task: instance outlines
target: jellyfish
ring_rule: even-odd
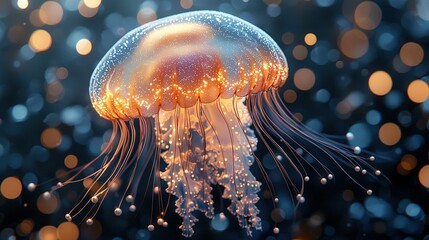
[[[175,198],[175,212],[183,218],[180,228],[184,236],[189,237],[194,233],[193,227],[197,221],[196,212],[202,212],[208,218],[213,218],[218,211],[214,206],[213,188],[219,186],[223,191],[220,198],[227,199],[229,213],[236,217],[240,226],[251,236],[252,231],[262,229],[258,206],[259,192],[263,183],[270,190],[273,204],[277,204],[276,188],[256,155],[257,144],[265,146],[297,204],[304,202],[304,184],[311,179],[308,171],[313,171],[322,185],[334,178],[331,166],[355,180],[354,172],[381,174],[368,163],[376,158],[372,156],[363,157],[360,147],[352,148],[334,141],[308,128],[297,120],[282,101],[278,89],[285,84],[289,71],[286,57],[273,39],[266,33],[252,24],[231,15],[214,11],[196,11],[176,15],[154,21],[136,28],[122,37],[99,62],[91,77],[89,89],[92,105],[100,116],[112,122],[113,128],[111,137],[99,156],[73,172],[68,179],[57,184],[51,191],[85,180],[87,189],[80,200],[64,217],[70,222],[79,214],[83,214],[87,224],[93,224],[93,219],[110,192],[121,191],[113,212],[119,217],[126,209],[133,213],[141,203],[136,199],[139,192],[152,192],[152,208],[158,207],[158,213],[152,213],[148,229],[152,231],[156,225],[168,227],[166,211]],[[259,180],[252,174],[251,167],[255,162],[264,178]],[[356,181],[369,195],[373,192]],[[274,227],[274,233],[278,233],[280,228]],[[43,195],[49,197],[51,190]]]

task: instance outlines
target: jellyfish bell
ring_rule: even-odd
[[[273,205],[281,201],[276,194],[276,189],[255,154],[258,140],[264,144],[298,203],[304,202],[304,182],[311,181],[305,169],[312,168],[323,185],[335,177],[324,163],[329,162],[351,177],[357,168],[380,176],[380,172],[366,163],[367,158],[353,153],[352,148],[338,144],[305,127],[294,118],[279,97],[278,90],[286,81],[288,74],[287,61],[279,46],[263,31],[249,23],[230,15],[213,11],[198,11],[180,14],[145,24],[127,34],[116,43],[101,60],[92,75],[89,89],[92,104],[99,115],[113,122],[113,134],[100,156],[86,164],[54,190],[76,182],[90,180],[86,193],[66,217],[69,222],[78,214],[85,212],[87,222],[92,223],[96,214],[109,192],[121,189],[124,193],[113,210],[115,215],[120,216],[128,203],[129,211],[134,212],[139,204],[136,198],[145,171],[149,173],[151,179],[145,187],[153,190],[152,201],[156,198],[160,210],[156,218],[153,213],[148,228],[151,232],[157,225],[168,226],[166,213],[171,195],[175,197],[176,212],[183,218],[181,228],[184,236],[190,237],[194,232],[193,227],[198,220],[194,215],[197,210],[202,212],[209,218],[222,211],[214,208],[212,186],[223,186],[222,198],[230,200],[229,212],[237,218],[239,224],[250,235],[254,229],[262,230],[257,204],[261,185],[249,169],[256,162],[272,195]],[[83,175],[85,169],[101,163],[101,167],[88,175]],[[310,163],[297,149],[313,158],[314,164]],[[290,177],[292,173],[299,176],[298,182]],[[163,196],[163,190],[169,194],[167,202]],[[161,178],[166,184],[166,189],[162,189]],[[161,169],[161,159],[165,162],[166,167]],[[279,233],[279,228],[275,227],[272,232]],[[362,186],[369,194],[373,191]]]
[[[101,116],[108,119],[123,119],[147,117],[157,114],[161,110],[167,111],[174,110],[178,106],[182,108],[189,108],[198,103],[210,103],[219,98],[229,99],[235,96],[244,97],[251,93],[255,93],[282,86],[286,80],[288,72],[288,68],[285,56],[275,42],[264,32],[252,25],[242,20],[229,15],[217,12],[202,11],[176,15],[144,25],[132,31],[123,37],[105,56],[98,65],[91,78],[90,89],[91,100],[94,107]]]

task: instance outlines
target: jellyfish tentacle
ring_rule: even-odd
[[[303,181],[301,181],[301,187],[299,191],[298,189],[291,178],[290,175],[283,165],[282,165],[278,162],[273,150],[270,146],[266,138],[269,138],[269,134],[265,129],[263,124],[262,123],[260,118],[254,117],[253,117],[253,121],[256,132],[257,131],[259,138],[267,148],[269,153],[274,161],[279,170],[282,177],[285,183],[289,186],[288,189],[291,199],[294,199],[294,195],[299,192],[303,192]],[[299,169],[298,171],[292,160],[288,154],[285,154],[286,159],[290,162],[293,168],[300,174],[300,173]],[[259,114],[259,112],[253,112],[254,109],[252,107],[248,107],[250,115],[255,116]],[[275,142],[271,138],[270,142]],[[283,149],[279,148],[278,148],[280,152]],[[252,102],[251,98],[248,99]],[[252,103],[251,106],[255,106]],[[301,178],[302,180],[302,175]]]
[[[168,165],[160,175],[167,183],[167,192],[174,195],[178,198],[175,203],[176,207],[176,211],[183,219],[182,225],[180,226],[183,235],[188,237],[192,235],[194,232],[192,228],[198,219],[191,214],[195,209],[195,205],[193,202],[191,195],[191,185],[193,185],[192,179],[190,179],[189,172],[187,169],[193,169],[188,166],[193,165],[193,164],[189,162],[189,144],[187,144],[189,136],[187,135],[186,118],[178,117],[187,114],[179,108],[174,113],[170,112],[161,113],[162,117],[160,120],[161,127],[169,124],[173,124],[172,134],[164,133],[163,135],[164,141],[170,144],[168,149],[160,155]]]
[[[248,128],[246,133],[240,129],[239,124],[235,119],[233,107],[234,105],[234,98],[222,101],[218,100],[217,107],[218,113],[224,121],[224,126],[228,128],[229,141],[224,142],[224,145],[231,144],[231,158],[233,170],[231,170],[235,176],[227,183],[220,182],[219,184],[224,186],[225,188],[223,197],[231,199],[231,205],[227,208],[232,214],[236,216],[239,221],[239,225],[243,228],[245,228],[248,235],[252,234],[251,229],[261,230],[260,218],[258,216],[259,210],[255,204],[259,199],[258,194],[261,184],[256,179],[250,171],[250,167],[254,161],[253,154],[249,151],[245,135],[253,140],[256,146],[256,138],[252,138],[250,128]],[[245,107],[242,101],[240,107],[245,108]],[[235,152],[234,145],[237,149]],[[249,117],[248,121],[251,121]]]
[[[256,150],[256,146],[255,143],[250,140],[248,134],[250,134],[253,138],[254,136],[253,130],[252,132],[249,127],[253,124],[247,120],[248,121],[245,120],[250,118],[250,117],[249,113],[246,108],[241,108],[242,111],[239,111],[239,109],[238,104],[242,103],[242,97],[240,101],[234,96],[233,104],[235,116],[238,123],[242,131],[245,133],[246,141],[249,147],[249,152],[251,153],[261,172],[265,182],[271,194],[271,197],[274,205],[274,196],[276,196],[276,194],[274,186],[266,170],[257,156],[255,155],[254,150]],[[242,123],[245,122],[245,124]]]
[[[328,177],[332,178],[331,172],[327,166],[322,163],[322,157],[316,157],[314,150],[310,152],[302,143],[311,146],[328,159],[354,182],[360,187],[366,190],[368,190],[358,182],[344,167],[354,168],[362,164],[372,169],[369,164],[365,162],[363,157],[351,153],[351,151],[347,151],[344,146],[336,146],[328,139],[310,129],[295,119],[279,98],[277,89],[271,89],[270,91],[264,92],[254,96],[249,97],[254,103],[254,107],[256,112],[251,114],[256,126],[263,129],[262,133],[270,140],[271,144],[277,148],[288,160],[292,166],[296,166],[295,162],[302,166],[301,162],[307,163],[314,170],[320,175],[319,171],[300,155],[295,154],[296,151],[291,144],[299,147],[315,161],[323,170]],[[289,156],[280,146],[271,136],[280,139],[280,143],[285,144],[294,157]],[[321,177],[321,184],[326,183],[326,178]],[[295,170],[300,176],[302,182],[302,175],[296,167]]]
[[[360,156],[353,153],[350,146],[340,143],[335,142],[315,131],[307,127],[299,121],[295,119],[292,113],[291,113],[280,99],[279,92],[273,90],[264,94],[267,101],[273,102],[276,107],[279,111],[274,112],[278,117],[284,119],[285,123],[287,124],[304,136],[316,146],[322,150],[323,150],[317,143],[321,144],[328,149],[338,154],[343,157],[338,159],[353,168],[357,165],[363,165],[373,170],[376,170],[372,165],[364,161],[363,162],[364,158]],[[344,160],[348,160],[350,162],[345,162]],[[315,138],[318,142],[314,142]],[[350,165],[349,163],[355,163]]]

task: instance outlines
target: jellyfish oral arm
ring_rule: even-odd
[[[193,234],[192,227],[197,220],[192,213],[196,210],[203,211],[208,218],[214,218],[213,200],[211,193],[213,183],[224,187],[223,198],[232,200],[228,209],[232,214],[237,216],[240,226],[246,229],[249,235],[252,228],[261,229],[260,220],[257,215],[259,211],[255,204],[260,199],[257,195],[261,185],[252,174],[249,168],[254,163],[253,154],[257,141],[252,130],[248,127],[251,123],[242,99],[231,98],[229,99],[220,99],[208,104],[199,103],[193,107],[184,109],[178,108],[173,111],[161,111],[159,115],[164,151],[162,157],[167,164],[165,171],[161,173],[161,178],[167,182],[168,186],[166,191],[176,196],[176,211],[183,219],[182,227],[183,235],[188,237]],[[238,105],[238,111],[243,122],[239,123],[233,105]],[[242,130],[242,125],[246,126],[246,133]]]

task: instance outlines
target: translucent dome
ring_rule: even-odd
[[[288,68],[286,58],[279,47],[272,38],[260,29],[247,22],[228,14],[211,11],[197,11],[177,15],[152,22],[139,27],[124,36],[110,49],[97,66],[91,78],[90,87],[90,94],[92,103],[97,112],[103,117],[109,119],[126,119],[151,116],[158,113],[160,109],[167,111],[172,110],[179,106],[183,108],[194,106],[198,101],[202,103],[210,103],[219,98],[231,98],[235,96],[242,97],[254,93],[282,86],[286,80],[288,73]]]

